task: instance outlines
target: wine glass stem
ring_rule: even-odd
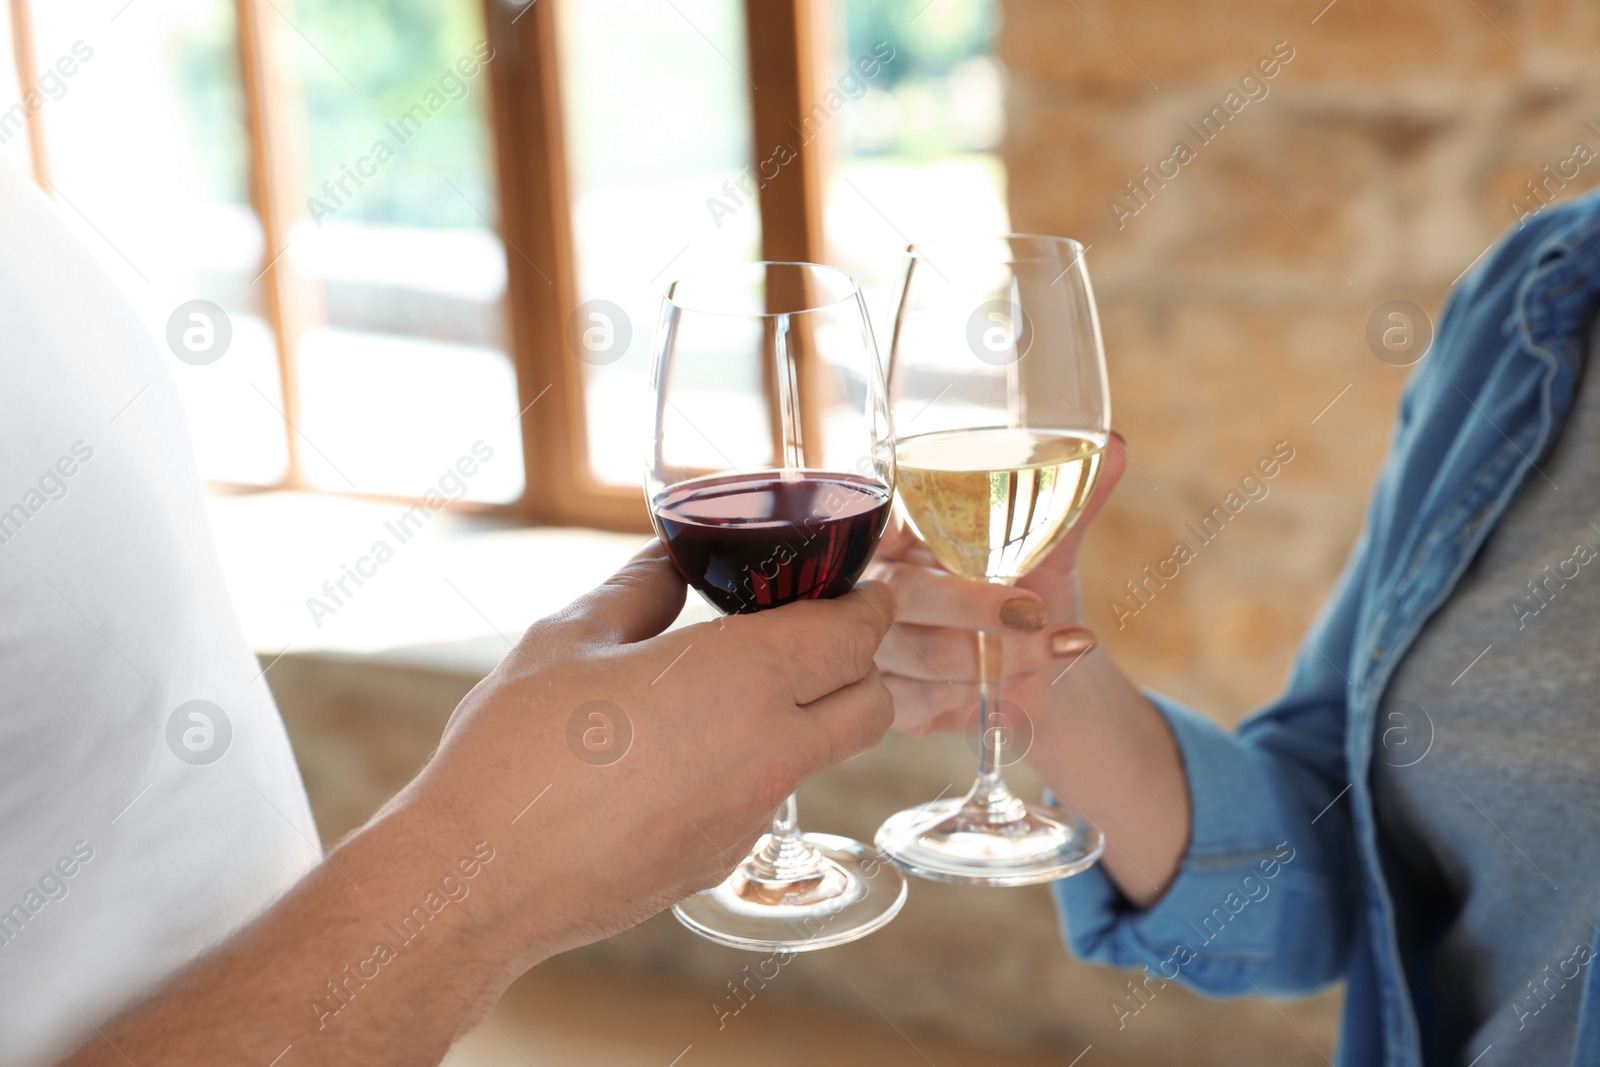
[[[769,834],[762,847],[752,854],[747,861],[752,875],[763,882],[791,882],[816,876],[822,858],[804,839],[799,829],[796,797],[791,793],[775,812]]]
[[[1002,712],[1003,636],[979,630],[976,636],[980,670],[980,702],[979,719],[980,743],[978,779],[964,804],[964,814],[990,824],[1003,824],[1017,821],[1025,815],[1025,806],[1008,788],[1001,773],[1002,757],[1007,725]]]

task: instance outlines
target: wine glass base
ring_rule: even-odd
[[[723,945],[744,950],[804,952],[835,946],[861,938],[885,925],[901,910],[907,895],[907,883],[901,871],[864,844],[845,837],[807,832],[802,838],[830,864],[827,873],[788,892],[775,892],[748,882],[737,869],[724,883],[685,899],[672,909],[680,922],[699,935]]]
[[[1018,886],[1048,882],[1079,873],[1096,863],[1105,848],[1105,836],[1091,824],[1072,813],[1029,804],[1023,817],[1010,823],[992,824],[962,816],[964,800],[956,798],[908,809],[889,818],[878,830],[875,840],[878,849],[907,871],[922,878],[956,884],[984,886]]]

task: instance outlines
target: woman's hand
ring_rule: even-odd
[[[1186,847],[1190,818],[1186,779],[1176,744],[1163,716],[1082,628],[1076,557],[1085,532],[1121,478],[1127,464],[1125,441],[1113,434],[1096,489],[1077,524],[1034,571],[1011,587],[954,576],[944,572],[906,529],[894,530],[868,573],[893,588],[900,610],[876,660],[895,702],[895,727],[914,736],[975,726],[979,700],[975,630],[1004,634],[1001,709],[1013,735],[1028,745],[1024,757],[1055,795],[1101,829],[1109,842],[1101,864],[1129,900],[1142,907],[1154,903],[1174,877]]]
[[[899,519],[884,538],[868,574],[893,589],[900,609],[876,659],[895,704],[895,727],[916,738],[972,724],[978,708],[976,630],[1004,634],[1005,700],[1026,710],[1032,702],[1026,693],[1056,677],[1094,645],[1094,635],[1081,627],[1076,561],[1084,533],[1121,478],[1127,465],[1125,441],[1113,433],[1095,490],[1076,524],[1034,571],[1010,587],[948,574]]]

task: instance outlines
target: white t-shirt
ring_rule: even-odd
[[[225,593],[180,400],[167,368],[174,356],[156,345],[135,313],[29,180],[0,160],[0,1065],[32,1065],[53,1062],[113,1015],[256,914],[298,880],[321,857],[316,831],[282,722]]]

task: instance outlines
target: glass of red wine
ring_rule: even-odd
[[[895,459],[883,375],[859,286],[847,272],[816,264],[769,262],[715,268],[675,281],[667,291],[654,344],[655,433],[645,488],[655,528],[689,585],[722,614],[749,613],[847,593],[865,569],[888,520],[895,482]],[[742,949],[804,951],[845,943],[879,929],[899,911],[907,893],[903,874],[874,850],[845,836],[800,832],[793,795],[778,809],[767,835],[721,885],[680,902],[674,912],[687,927],[713,941]]]

